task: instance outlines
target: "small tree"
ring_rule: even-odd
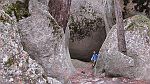
[[[118,47],[119,51],[126,55],[127,54],[126,45],[125,36],[125,32],[123,24],[123,19],[120,3],[119,5],[119,0],[114,0],[115,12],[116,19],[117,29],[117,33],[118,43]]]

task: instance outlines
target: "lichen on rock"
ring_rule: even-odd
[[[102,18],[98,17],[93,19],[87,18],[85,17],[80,20],[82,21],[77,21],[76,19],[76,22],[74,18],[73,17],[75,16],[71,16],[71,23],[69,25],[71,36],[71,41],[81,40],[85,38],[86,37],[91,36],[91,32],[97,31],[99,27],[100,28],[102,25],[100,25],[104,23],[103,22]]]
[[[105,70],[106,74],[114,76],[117,74],[118,75],[120,75],[124,77],[140,79],[144,79],[149,80],[150,78],[150,72],[149,74],[150,66],[150,52],[150,39],[149,35],[150,27],[150,21],[146,16],[140,15],[136,15],[134,16],[129,18],[125,20],[124,20],[125,38],[126,39],[127,55],[124,57],[128,57],[126,58],[120,59],[113,61],[122,55],[117,55],[119,54],[118,50],[117,30],[116,25],[114,25],[108,34],[108,35],[100,50],[101,56],[102,56],[97,65],[98,72],[103,72],[101,71]],[[118,61],[122,60],[126,61],[127,59],[127,58],[131,58],[129,59],[133,60],[126,63],[121,62],[118,64],[117,65]],[[134,63],[132,66],[124,67],[124,65],[132,64],[133,62]],[[118,66],[120,63],[122,67],[115,67],[113,66]],[[114,53],[118,52],[117,54],[115,56]]]
[[[69,46],[71,57],[74,59],[76,59],[84,61],[90,61],[90,58],[92,54],[93,50],[98,51],[100,48],[105,39],[106,35],[105,22],[104,24],[103,14],[103,10],[102,1],[104,0],[72,0],[71,5],[70,11],[70,15],[68,23],[68,26],[70,30],[70,41]]]
[[[147,33],[150,38],[150,19],[149,19],[145,16],[141,15],[137,15],[131,18],[134,18],[132,20],[128,20],[128,23],[125,28],[127,29],[125,30],[132,31],[136,30],[138,29],[136,28],[141,29],[145,30],[143,29],[147,30]]]
[[[81,40],[87,37],[90,37],[92,33],[93,32],[97,31],[99,29],[104,27],[104,22],[99,11],[98,13],[92,6],[92,4],[87,1],[88,2],[83,2],[86,4],[84,5],[79,5],[78,10],[76,9],[74,10],[72,9],[69,22],[70,33],[71,35],[70,40],[72,41]]]
[[[1,16],[9,21],[5,21],[1,22],[0,20],[0,83],[3,84],[16,84],[21,83],[25,84],[32,83],[32,84],[39,83],[46,84],[47,79],[43,77],[44,72],[40,65],[35,62],[35,61],[30,58],[28,53],[24,51],[22,46],[20,38],[21,38],[17,28],[16,22],[7,14],[2,10],[0,10],[0,15],[3,15]],[[8,22],[10,21],[11,23]]]
[[[29,0],[25,0],[25,2],[17,1],[14,3],[8,4],[4,6],[4,8],[5,12],[11,16],[13,15],[13,12],[16,17],[17,21],[18,21],[29,16],[30,16],[29,9],[28,11],[28,6]]]
[[[72,64],[71,61],[69,53],[70,52],[66,50],[65,41],[65,35],[63,31],[63,28],[61,28],[46,8],[47,8],[48,4],[44,4],[37,0],[30,0],[29,5],[29,10],[31,14],[32,15],[28,17],[23,19],[18,22],[18,27],[20,31],[21,36],[22,36],[21,40],[23,44],[23,46],[30,55],[31,58],[35,60],[36,60],[37,63],[41,65],[46,75],[46,76],[54,78],[58,80],[63,83],[67,81],[68,81],[69,76],[75,72],[75,69]]]
[[[13,24],[13,21],[8,14],[7,15],[4,11],[0,11],[0,22]]]

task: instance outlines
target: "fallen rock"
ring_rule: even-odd
[[[75,68],[82,68],[91,67],[92,63],[88,62],[84,62],[76,59],[71,59],[72,63]]]
[[[100,52],[102,56],[98,62],[97,65],[97,73],[99,73],[105,70],[107,74],[116,76],[115,75],[117,74],[126,77],[130,78],[145,79],[150,79],[150,58],[150,20],[146,17],[142,15],[137,15],[124,20],[125,35],[127,51],[127,55],[124,55],[119,52],[118,53],[118,49],[117,44],[118,44],[117,37],[117,31],[116,26],[113,26],[100,50]],[[126,67],[127,66],[124,65],[129,65]],[[129,66],[131,67],[128,68],[128,67]]]
[[[114,52],[110,54],[108,53],[104,54],[106,55],[103,54],[103,56],[106,56],[102,59],[104,60],[104,64],[105,64],[104,68],[106,75],[111,76],[117,76],[115,77],[120,76],[125,76],[125,78],[128,74],[128,76],[131,75],[132,76],[131,70],[134,65],[134,60],[130,57],[123,54],[117,51],[114,51]],[[101,63],[99,66],[97,63],[97,67],[101,66]]]

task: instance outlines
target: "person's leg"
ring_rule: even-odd
[[[96,61],[93,61],[92,65],[93,69],[96,63]]]
[[[93,67],[95,67],[96,63],[96,61],[94,61]]]
[[[92,66],[93,68],[93,65],[94,61],[92,60],[91,59]]]

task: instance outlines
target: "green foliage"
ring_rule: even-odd
[[[5,8],[5,12],[11,16],[13,15],[13,12],[16,17],[17,21],[18,21],[24,18],[25,17],[26,17],[30,16],[29,9],[28,11],[28,6],[29,0],[26,0],[24,3],[20,1],[16,1],[16,3],[12,3],[12,4],[6,6]]]

